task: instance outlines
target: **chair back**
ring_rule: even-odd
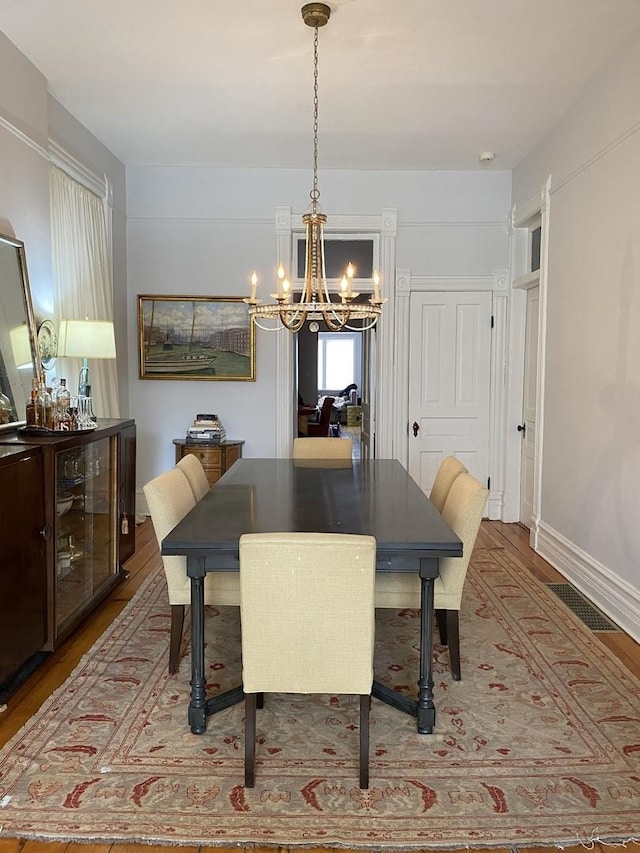
[[[454,480],[442,512],[443,517],[463,543],[463,557],[443,557],[439,563],[439,575],[434,584],[435,604],[436,609],[459,610],[466,574],[484,512],[489,491],[478,481],[467,473],[461,473]]]
[[[323,437],[328,435],[330,425],[332,408],[335,401],[334,397],[327,396],[324,400],[321,409],[318,421],[318,423],[308,423],[308,436]]]
[[[156,537],[159,546],[167,534],[182,520],[189,510],[195,506],[196,500],[188,480],[182,470],[175,468],[161,474],[144,485],[143,490],[151,516]],[[186,573],[186,559],[182,556],[163,556],[162,559],[166,576],[170,603],[175,604],[189,603],[189,583]]]
[[[293,459],[346,459],[350,460],[352,457],[352,440],[348,438],[320,437],[299,437],[294,439],[293,446]]]
[[[451,486],[460,473],[468,473],[468,469],[454,456],[450,455],[443,459],[436,473],[429,496],[430,500],[439,512],[442,512],[445,503]]]
[[[467,569],[473,550],[489,491],[469,474],[462,471],[454,480],[442,513],[443,517],[463,543],[463,557],[444,557],[439,559],[439,575],[434,582],[435,609],[459,610]],[[392,572],[378,573],[376,581],[376,607],[400,609],[407,608],[421,608],[420,578],[415,574]]]
[[[177,467],[180,468],[188,480],[194,495],[195,501],[198,502],[210,490],[210,485],[201,462],[193,453],[188,453],[177,462]]]
[[[163,539],[197,503],[190,483],[182,469],[177,466],[158,476],[144,485],[143,489],[152,520],[159,547]],[[205,604],[226,605],[238,606],[240,597],[239,588],[239,575],[237,571],[217,571],[207,573],[204,582]],[[190,583],[186,568],[186,558],[182,556],[162,556],[163,564],[166,577],[170,604],[175,605],[189,605],[191,600]]]
[[[244,534],[240,540],[240,578],[243,684],[247,693],[273,692],[370,694],[373,680],[374,621],[374,599],[376,547],[375,537],[349,534],[303,533]]]

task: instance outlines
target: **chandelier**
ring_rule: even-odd
[[[256,297],[258,279],[255,271],[251,277],[251,295],[243,300],[248,306],[249,316],[257,327],[268,331],[284,328],[296,333],[308,321],[311,332],[319,331],[318,321],[323,320],[331,332],[346,329],[362,331],[373,327],[380,316],[382,306],[387,300],[380,296],[379,273],[373,272],[373,293],[367,301],[358,301],[359,294],[353,290],[354,267],[350,262],[340,284],[340,290],[332,293],[328,289],[325,271],[324,228],[327,218],[320,210],[317,170],[318,158],[318,28],[327,24],[332,9],[324,3],[312,2],[304,5],[301,10],[304,23],[314,29],[313,52],[314,86],[313,109],[313,181],[310,193],[310,211],[302,217],[305,228],[305,271],[303,287],[299,297],[293,293],[282,263],[278,267],[276,293],[271,294],[272,303],[264,303]],[[356,320],[358,325],[351,325]]]

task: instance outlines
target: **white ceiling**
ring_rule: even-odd
[[[319,35],[319,168],[404,169],[477,169],[480,151],[497,152],[491,168],[512,169],[562,116],[590,79],[640,32],[640,0],[331,0],[332,17]],[[312,114],[312,29],[304,25],[297,0],[152,0],[0,0],[0,29],[46,75],[51,93],[126,164],[191,164],[306,168],[311,166]]]

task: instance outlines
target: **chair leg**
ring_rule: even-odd
[[[255,786],[255,762],[256,740],[256,693],[245,694],[245,787],[252,788]]]
[[[359,787],[362,789],[369,789],[369,769],[370,733],[369,720],[371,695],[360,695],[360,765],[359,769],[360,773],[360,778]]]
[[[446,610],[446,618],[448,641],[449,653],[452,679],[456,681],[461,680],[460,650],[459,631],[459,611],[455,610]]]
[[[170,639],[169,662],[169,673],[173,674],[177,672],[179,667],[180,653],[180,649],[184,623],[185,605],[171,605],[171,618]]]
[[[442,609],[435,609],[436,620],[439,634],[439,640],[441,645],[447,645],[447,632],[446,611]]]
[[[260,692],[256,694],[256,707],[261,710],[264,706],[264,692]]]

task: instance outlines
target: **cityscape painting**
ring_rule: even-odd
[[[224,380],[255,380],[255,332],[248,314],[248,307],[241,297],[195,297],[138,295],[139,378],[143,379]]]

